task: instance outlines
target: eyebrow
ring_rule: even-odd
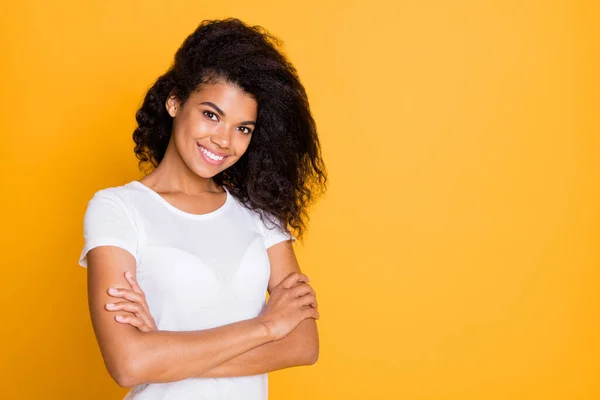
[[[215,109],[219,115],[220,114],[223,118],[224,117],[226,116],[224,112],[218,106],[211,102],[203,102],[199,104],[206,105],[207,105]],[[244,125],[256,125],[256,122],[254,121],[243,121],[239,124]]]

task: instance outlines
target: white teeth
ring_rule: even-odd
[[[201,150],[210,158],[216,161],[220,161],[225,157],[221,156],[218,156],[204,148],[205,147],[201,147]]]

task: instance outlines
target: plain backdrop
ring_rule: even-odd
[[[76,264],[83,243],[81,219],[94,191],[140,178],[131,135],[135,125],[134,116],[148,87],[167,69],[177,48],[202,20],[232,16],[263,26],[283,40],[283,48],[298,70],[316,118],[330,179],[327,195],[313,207],[306,241],[296,244],[297,257],[319,296],[321,352],[317,365],[270,373],[271,400],[448,400],[553,399],[588,400],[600,398],[599,325],[600,298],[599,83],[598,1],[475,0],[237,1],[33,1],[3,2],[0,20],[2,59],[0,66],[1,259],[0,384],[3,399],[119,399],[126,393],[107,374],[94,338],[87,308],[86,271]]]

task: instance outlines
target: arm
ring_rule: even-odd
[[[281,337],[296,327],[300,321],[311,316],[307,310],[301,310],[303,302],[298,300],[292,301],[297,291],[287,290],[286,297],[280,295],[278,308],[270,318],[263,314],[259,317],[202,331],[174,332],[162,331],[142,332],[130,325],[117,323],[112,319],[116,315],[126,315],[126,312],[106,312],[103,305],[111,301],[107,291],[109,287],[128,288],[128,283],[124,278],[125,270],[135,274],[135,260],[131,254],[121,248],[110,246],[100,246],[88,252],[88,283],[89,305],[93,327],[107,368],[111,376],[122,386],[128,387],[147,382],[171,382],[199,375],[230,359],[251,349]],[[299,275],[285,282],[286,288],[290,288],[295,284],[294,279],[299,279]]]
[[[312,365],[317,361],[318,355],[318,343],[316,349],[309,338],[316,335],[316,324],[312,318],[301,322],[297,328],[288,335],[282,339],[264,344],[237,356],[213,368],[202,374],[198,375],[200,377],[225,377],[255,375],[291,367],[305,365]]]
[[[224,377],[254,375],[295,366],[310,365],[317,361],[319,353],[319,344],[318,333],[315,319],[310,318],[303,321],[289,334],[283,338],[263,344],[230,359],[221,364],[210,369],[199,376],[204,377]],[[300,272],[300,269],[290,240],[275,244],[267,249],[271,266],[271,275],[268,287],[269,294],[289,273]]]

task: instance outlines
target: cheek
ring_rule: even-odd
[[[247,136],[249,137],[244,137],[239,140],[236,146],[236,152],[239,157],[241,157],[247,150],[249,146],[251,138],[251,136]]]
[[[188,140],[191,138],[195,138],[203,136],[211,132],[212,129],[214,129],[214,124],[211,124],[211,122],[206,120],[199,117],[194,118],[187,115],[181,120],[177,122],[177,133],[179,137],[183,140]]]
[[[214,125],[206,121],[198,120],[196,121],[188,121],[188,124],[186,126],[186,136],[193,139],[206,136],[211,133],[214,129]]]

